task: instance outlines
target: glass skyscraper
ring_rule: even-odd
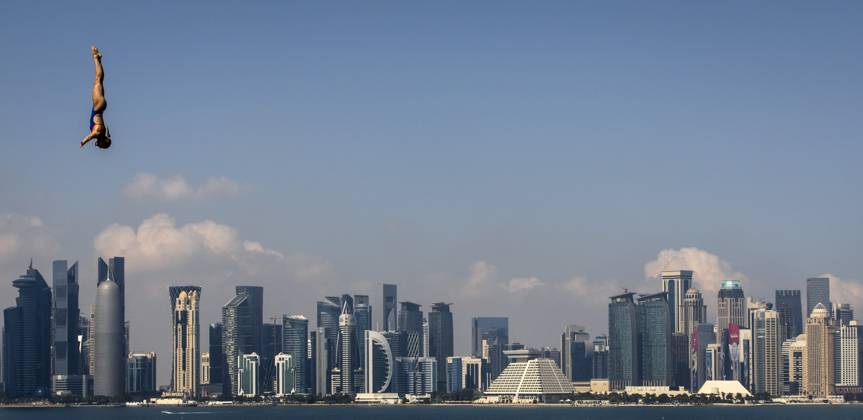
[[[472,339],[471,352],[474,357],[484,358],[488,361],[491,379],[494,380],[506,366],[508,361],[503,355],[503,351],[509,343],[508,317],[477,317],[472,319]]]
[[[829,278],[823,277],[815,277],[806,279],[807,291],[807,304],[805,318],[810,317],[813,310],[818,303],[821,303],[827,311],[829,319],[833,317],[830,295]]]
[[[383,284],[382,289],[383,296],[382,297],[382,331],[398,331],[397,324],[398,320],[397,313],[397,286],[393,284]]]
[[[282,336],[283,340],[282,349],[282,353],[290,355],[293,365],[294,379],[295,383],[292,388],[298,393],[305,393],[309,392],[306,374],[306,367],[308,356],[308,319],[302,315],[288,316],[283,316],[282,331]]]
[[[684,301],[687,292],[691,288],[693,276],[693,271],[679,270],[681,271],[664,271],[661,273],[663,292],[667,293],[667,299],[669,304],[672,324],[672,333],[687,333],[687,328],[684,307]]]
[[[46,396],[50,392],[51,376],[51,345],[50,341],[51,317],[51,291],[40,272],[32,267],[32,261],[26,272],[12,283],[18,291],[16,306],[4,309],[3,349],[3,376],[7,397],[17,397]]]
[[[429,335],[429,357],[434,357],[437,361],[437,367],[438,371],[437,375],[438,383],[437,390],[442,391],[446,389],[446,359],[454,355],[454,346],[453,315],[450,309],[451,304],[439,302],[440,303],[433,303],[431,310],[428,315]]]
[[[639,297],[637,308],[637,323],[639,334],[639,358],[641,365],[640,384],[646,386],[664,386],[672,384],[672,333],[670,304],[667,299],[667,294],[663,292],[655,294]]]
[[[628,386],[640,385],[639,340],[636,305],[634,298],[634,293],[629,292],[612,297],[609,306],[609,383],[611,390],[621,390]]]
[[[803,322],[801,300],[801,290],[776,290],[775,295],[775,307],[780,316],[781,321],[784,332],[783,336],[788,339],[794,339],[803,332]]]

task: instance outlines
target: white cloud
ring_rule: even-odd
[[[516,293],[528,291],[532,289],[538,288],[543,286],[546,284],[543,281],[536,277],[527,277],[525,278],[514,278],[503,284],[501,286],[510,293]]]
[[[208,220],[178,226],[175,219],[167,214],[160,213],[146,219],[137,227],[113,223],[100,232],[94,240],[94,248],[97,254],[103,256],[121,255],[126,257],[126,268],[130,273],[172,270],[183,268],[189,269],[193,266],[200,268],[217,267],[229,272],[237,270],[247,274],[259,274],[264,273],[270,277],[289,275],[299,280],[309,279],[331,271],[331,265],[323,259],[304,255],[286,255],[263,246],[260,242],[240,239],[236,228]]]
[[[235,181],[223,176],[209,178],[201,185],[196,187],[190,183],[181,175],[163,178],[149,173],[139,173],[124,187],[124,192],[127,197],[138,200],[153,199],[164,201],[172,201],[194,199],[202,199],[220,197],[234,197],[244,192],[245,188]]]
[[[470,269],[470,273],[463,288],[463,291],[465,295],[474,297],[479,296],[486,285],[494,281],[497,274],[497,268],[493,265],[484,260],[480,260],[473,263]]]
[[[604,304],[610,296],[614,295],[617,290],[613,285],[607,282],[595,283],[590,281],[583,277],[575,276],[560,285],[562,289],[578,297],[583,297],[589,300],[597,301]]]
[[[659,278],[661,271],[668,270],[694,270],[694,286],[704,293],[715,295],[719,290],[722,280],[732,279],[742,281],[745,291],[749,279],[745,274],[735,271],[730,263],[711,253],[695,247],[688,247],[679,249],[666,249],[661,251],[656,258],[644,265],[644,275],[652,281]]]
[[[40,218],[32,216],[13,214],[0,214],[0,262],[19,262],[24,265],[30,257],[39,258],[51,258],[58,247],[57,241],[48,232]]]

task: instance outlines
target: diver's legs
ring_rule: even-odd
[[[98,113],[102,111],[106,108],[106,101],[104,95],[103,81],[104,79],[104,72],[101,61],[101,55],[97,48],[92,46],[92,51],[95,68],[95,77],[93,91],[93,110]]]

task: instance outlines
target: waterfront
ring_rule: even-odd
[[[0,420],[72,420],[76,419],[105,420],[122,418],[126,420],[139,420],[159,418],[202,418],[215,420],[228,419],[256,420],[261,419],[286,418],[309,420],[337,418],[341,420],[394,420],[409,417],[413,420],[437,420],[443,418],[449,420],[472,419],[519,420],[558,420],[568,419],[591,420],[681,420],[697,418],[701,420],[715,420],[732,418],[736,420],[756,419],[763,420],[809,420],[828,415],[831,420],[858,420],[863,418],[863,405],[855,404],[822,406],[767,406],[635,407],[631,406],[602,408],[586,407],[536,406],[521,407],[509,406],[296,406],[224,407],[160,407],[137,408],[107,407],[43,408],[10,408],[0,409]]]

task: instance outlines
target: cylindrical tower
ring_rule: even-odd
[[[96,298],[95,361],[94,395],[112,398],[119,398],[124,396],[125,390],[124,380],[125,376],[124,316],[122,308],[121,289],[117,283],[109,278],[98,285]]]

